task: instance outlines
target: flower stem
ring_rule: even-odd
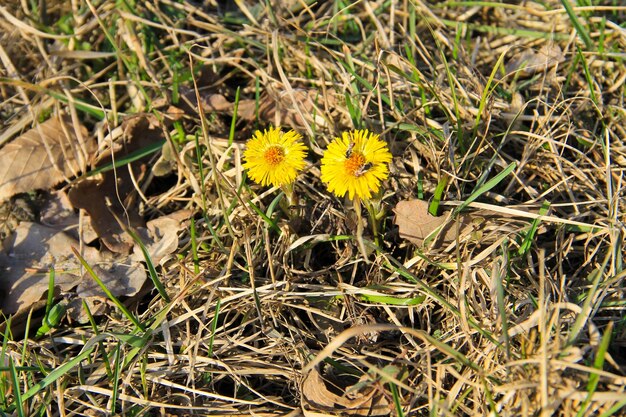
[[[373,205],[369,201],[366,203],[367,211],[368,211],[370,224],[374,240],[376,246],[381,247],[381,241],[379,232],[377,212]]]
[[[367,261],[368,257],[365,245],[363,238],[363,234],[364,230],[362,217],[361,202],[358,196],[354,198],[353,204],[357,218],[357,223],[356,238],[359,250],[366,261]]]

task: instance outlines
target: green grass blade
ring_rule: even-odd
[[[161,150],[166,140],[159,140],[140,149],[130,153],[122,157],[115,158],[115,162],[109,163],[88,172],[82,177],[78,179],[85,177],[89,177],[109,171],[129,164]]]
[[[53,328],[59,324],[65,312],[65,308],[58,304],[53,306],[54,302],[55,272],[54,268],[50,268],[49,273],[49,280],[46,309],[42,323],[36,333],[36,337],[38,338],[48,333]]]
[[[41,337],[48,333],[53,329],[59,326],[66,312],[66,307],[62,304],[55,304],[44,316],[43,321],[36,333],[36,338]]]
[[[164,286],[161,282],[159,278],[153,262],[149,253],[147,249],[135,231],[128,227],[124,226],[125,231],[131,236],[135,243],[139,246],[142,253],[148,269],[150,277],[154,285],[158,292],[165,302],[171,302],[170,298],[167,293]]]
[[[592,51],[594,46],[593,42],[589,33],[582,24],[575,13],[572,7],[570,0],[561,0],[561,3],[566,11],[576,31],[585,45],[585,46],[588,51]]]
[[[213,355],[213,346],[215,338],[218,320],[221,306],[221,300],[217,299],[214,316],[211,325],[211,335],[209,339],[208,353],[208,357],[211,358]]]
[[[108,289],[86,261],[80,254],[76,248],[72,247],[72,250],[82,265],[89,274],[96,282],[106,295],[122,312],[136,327],[138,330],[145,331],[145,328],[140,322],[123,304],[117,297],[113,295],[109,289]]]
[[[465,23],[447,19],[442,19],[439,21],[446,26],[456,30],[464,31],[474,31],[488,34],[504,36],[514,36],[527,39],[542,39],[556,41],[565,41],[569,39],[569,34],[549,32],[505,27],[501,27],[490,25],[484,25],[473,23]]]
[[[404,306],[412,306],[420,304],[426,299],[426,296],[424,295],[418,297],[404,298],[390,296],[371,294],[358,294],[358,297],[367,302],[378,303],[387,305]]]
[[[603,337],[597,350],[593,366],[596,370],[602,370],[604,365],[606,354],[607,353],[613,330],[613,322],[609,322],[605,329]],[[587,389],[588,394],[580,407],[577,417],[583,417],[585,414],[595,392],[596,392],[600,379],[598,373],[590,373]]]
[[[86,344],[82,351],[70,360],[53,370],[40,381],[34,385],[22,395],[22,400],[25,401],[36,395],[48,386],[52,384],[60,378],[64,376],[73,368],[88,357],[93,351],[95,347],[91,345],[89,348]]]
[[[610,253],[606,255],[601,266],[590,273],[587,280],[591,282],[591,285],[587,293],[580,312],[577,316],[575,321],[570,330],[567,342],[569,344],[573,344],[578,337],[579,334],[584,327],[591,311],[591,305],[602,278],[609,263],[611,255]]]
[[[428,209],[428,213],[433,216],[437,217],[439,214],[439,208],[443,193],[447,184],[448,178],[446,174],[443,175],[439,181],[434,192],[432,200],[429,205]]]
[[[231,124],[229,133],[228,146],[232,146],[234,140],[237,117],[240,94],[240,87],[237,87],[235,98],[235,100],[233,110],[233,115],[231,120]]]
[[[111,404],[111,415],[115,415],[116,411],[116,404],[118,399],[121,369],[121,354],[122,346],[121,341],[118,341],[116,348],[115,355],[115,365],[113,377],[112,381],[113,383],[112,389]]]
[[[191,251],[192,259],[194,267],[194,275],[198,275],[200,271],[199,260],[198,256],[197,233],[195,222],[195,220],[192,216],[190,223],[190,235]]]
[[[623,409],[626,405],[626,399],[623,399],[598,416],[599,417],[608,417],[612,416]],[[619,414],[622,415],[624,414]]]
[[[389,385],[392,395],[394,405],[396,413],[396,416],[400,417],[404,417],[404,411],[403,413],[402,405],[399,393],[398,388],[396,384],[390,382]]]
[[[510,164],[501,172],[474,191],[467,199],[458,206],[454,211],[456,213],[460,212],[479,197],[486,192],[490,190],[498,184],[516,168],[516,163],[514,162]]]
[[[257,206],[250,200],[249,199],[248,204],[268,225],[271,229],[277,233],[281,234],[282,232],[281,230],[276,223],[270,218]]]
[[[596,106],[601,106],[596,95],[594,83],[588,66],[587,61],[581,50],[577,46],[577,56],[583,67],[583,71],[587,84],[590,97],[593,102]]]
[[[19,385],[20,378],[18,374],[12,357],[10,356],[8,357],[11,376],[13,387],[13,391],[15,394],[14,402],[16,411],[18,417],[24,417],[25,415],[23,407],[23,399],[21,393],[21,389]]]
[[[488,100],[488,98],[496,86],[492,86],[494,79],[496,75],[500,69],[503,63],[507,50],[504,50],[500,55],[497,61],[494,65],[487,81],[483,89],[475,121],[473,132],[473,136],[475,137],[480,123],[481,118],[484,113],[484,109]]]
[[[100,332],[94,318],[88,305],[84,299],[82,303],[83,308],[86,314],[92,330],[97,337],[100,333]],[[105,348],[104,343],[100,342],[99,345],[100,350],[103,356],[103,362],[108,378],[112,378],[113,374],[112,370],[110,366],[110,362],[108,354]]]
[[[532,223],[528,231],[524,234],[524,238],[518,250],[518,256],[524,256],[527,254],[531,247],[539,225],[541,221],[541,218],[535,218]],[[549,202],[544,202],[539,212],[539,214],[543,216],[548,212],[550,204]]]

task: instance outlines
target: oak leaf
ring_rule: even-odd
[[[461,215],[453,219],[449,212],[445,212],[440,216],[433,216],[428,212],[429,202],[421,200],[408,200],[398,202],[394,210],[395,214],[394,220],[394,224],[398,226],[400,237],[420,246],[425,244],[432,243],[433,247],[438,247],[449,244],[455,241],[457,237],[470,231],[475,220],[481,221],[480,217],[475,219],[471,215],[467,214]]]
[[[0,202],[16,194],[41,189],[49,189],[68,178],[76,175],[84,170],[90,153],[94,151],[93,139],[87,139],[81,145],[80,138],[87,138],[87,131],[84,126],[73,124],[68,117],[52,117],[18,137],[0,149]]]

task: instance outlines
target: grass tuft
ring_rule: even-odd
[[[87,415],[329,415],[372,415],[372,410],[395,416],[446,416],[623,415],[626,401],[623,373],[625,361],[624,249],[626,140],[624,7],[615,2],[553,0],[518,2],[466,1],[423,2],[181,1],[151,2],[8,2],[0,7],[0,144],[4,144],[53,115],[67,114],[84,125],[101,146],[123,147],[125,120],[150,116],[150,127],[167,138],[61,184],[61,188],[151,159],[133,179],[136,189],[119,202],[139,201],[135,215],[150,219],[182,209],[190,210],[189,226],[179,233],[180,248],[156,266],[137,237],[151,281],[135,297],[116,298],[77,252],[81,266],[106,294],[98,300],[78,300],[72,289],[60,293],[51,272],[48,298],[28,312],[3,318],[0,372],[0,414],[5,415]],[[394,157],[369,220],[355,215],[354,203],[328,193],[320,178],[320,160],[329,142],[354,127],[381,134]],[[296,130],[309,148],[306,167],[293,185],[293,197],[249,181],[241,157],[253,131],[271,126]],[[400,237],[393,225],[394,206],[408,198],[428,201],[431,216],[452,209],[451,221],[470,219],[453,238],[437,244],[436,236],[419,246]],[[160,176],[152,169],[160,152],[168,155],[171,171]],[[369,404],[368,412],[357,414],[355,404]]]

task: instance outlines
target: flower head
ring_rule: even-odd
[[[292,130],[284,133],[278,128],[271,127],[263,132],[257,130],[248,142],[243,155],[245,161],[244,167],[249,170],[249,177],[254,181],[264,186],[270,184],[274,186],[280,186],[291,184],[295,179],[298,173],[305,166],[306,146],[301,142],[302,136]]]
[[[349,132],[344,132],[341,138],[336,138],[328,145],[321,162],[321,180],[326,183],[329,190],[339,197],[343,196],[348,192],[349,198],[353,199],[355,195],[360,198],[366,200],[379,190],[380,182],[388,177],[388,163],[393,159],[385,142],[380,139],[378,134],[372,133],[367,130],[356,130]]]

